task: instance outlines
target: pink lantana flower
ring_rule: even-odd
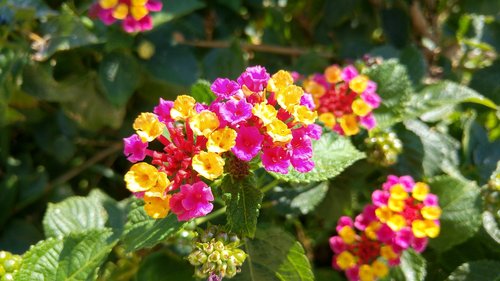
[[[206,215],[212,211],[213,207],[212,201],[214,200],[214,197],[209,186],[208,186],[203,182],[199,181],[192,185],[188,184],[182,185],[179,192],[173,195],[170,200],[170,206],[173,213],[175,213],[180,221],[185,221]]]
[[[133,135],[127,138],[123,138],[124,146],[124,153],[127,157],[128,160],[133,163],[144,160],[146,156],[147,146],[148,148],[148,143],[146,142],[142,142],[140,137],[136,134]]]
[[[238,134],[235,141],[235,145],[232,149],[232,152],[240,159],[244,161],[249,161],[257,155],[261,149],[261,145],[264,139],[262,135],[256,127],[241,126],[239,129]]]

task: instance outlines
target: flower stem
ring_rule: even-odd
[[[262,188],[261,190],[264,194],[265,193],[270,190],[277,186],[279,183],[280,182],[276,179],[275,179],[269,183]]]
[[[204,223],[217,217],[226,213],[226,207],[223,207],[211,213],[206,216],[198,218],[195,220],[195,224],[198,226]]]

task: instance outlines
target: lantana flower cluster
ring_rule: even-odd
[[[325,69],[324,74],[314,74],[305,79],[303,83],[305,90],[313,95],[315,105],[319,115],[319,119],[325,126],[330,128],[340,134],[349,136],[358,134],[360,131],[360,126],[370,130],[376,126],[376,121],[372,111],[380,106],[381,100],[380,96],[376,92],[377,88],[377,84],[369,79],[366,75],[360,74],[353,65],[349,65],[343,69],[337,65],[332,65]]]
[[[99,0],[91,6],[89,13],[91,17],[98,18],[106,25],[110,25],[120,20],[121,22],[123,30],[130,33],[151,30],[153,26],[150,13],[161,11],[162,7],[162,2],[159,0]]]
[[[418,252],[424,251],[430,238],[434,238],[439,235],[440,227],[439,218],[441,214],[437,196],[431,193],[428,185],[422,182],[414,182],[413,178],[409,176],[398,177],[391,174],[380,190],[375,190],[372,194],[372,203],[365,206],[363,212],[357,216],[354,221],[349,217],[344,216],[339,219],[336,229],[338,235],[330,237],[330,246],[334,253],[332,266],[336,269],[345,271],[347,278],[352,281],[372,281],[387,275],[389,267],[398,265],[403,251],[412,248]]]
[[[261,160],[263,167],[268,171],[286,174],[291,166],[300,172],[309,172],[314,166],[312,159],[312,139],[319,139],[322,129],[314,123],[317,117],[311,95],[305,94],[301,87],[294,85],[291,75],[285,71],[279,71],[271,77],[262,66],[249,67],[236,81],[223,78],[216,79],[210,89],[215,93],[216,99],[208,105],[199,103],[191,96],[181,95],[174,101],[161,100],[152,112],[141,113],[132,126],[137,132],[124,140],[124,152],[130,162],[135,163],[125,177],[127,188],[137,196],[144,198],[146,212],[154,218],[166,217],[170,209],[181,221],[206,215],[214,208],[210,202],[214,200],[210,187],[204,181],[212,181],[222,176],[224,172],[248,169],[248,161]],[[161,150],[150,149],[150,143],[154,141],[153,147],[161,146]],[[149,163],[143,161],[147,158],[151,159]],[[231,163],[230,167],[226,167],[226,163]]]

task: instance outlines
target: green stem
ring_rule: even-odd
[[[275,187],[279,184],[279,181],[276,179],[275,179],[269,183],[262,188],[261,190],[264,194],[265,193]]]
[[[198,226],[208,221],[226,213],[226,207],[223,207],[211,213],[206,216],[198,218],[195,220],[195,224]]]

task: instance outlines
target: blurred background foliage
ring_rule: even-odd
[[[293,0],[164,0],[163,11],[154,15],[154,30],[139,34],[126,34],[118,25],[107,27],[87,15],[92,0],[0,0],[0,248],[21,254],[43,237],[41,221],[49,202],[58,202],[72,195],[85,195],[97,187],[115,199],[129,197],[121,177],[129,166],[121,153],[121,138],[132,134],[131,123],[140,111],[150,111],[160,97],[169,99],[197,88],[193,84],[200,78],[210,81],[220,76],[234,79],[249,65],[263,64],[271,73],[283,68],[305,75],[321,71],[332,63],[353,62],[358,59],[373,63],[394,57],[405,66],[414,88],[418,90],[430,83],[445,79],[469,86],[494,102],[500,104],[500,0]],[[370,191],[366,188],[381,177],[366,161],[360,161],[333,181],[328,192],[319,192],[318,202],[323,201],[306,221],[299,210],[276,209],[276,215],[263,215],[262,220],[283,220],[302,242],[309,257],[314,259],[318,280],[342,280],[329,268],[331,255],[326,242],[339,215],[359,212]],[[432,148],[446,154],[448,150],[457,154],[456,165],[460,173],[482,185],[486,183],[500,157],[500,134],[499,113],[482,106],[467,104],[448,108],[424,119],[438,136],[434,139],[446,145]],[[479,243],[483,230],[477,237],[438,255],[431,251],[427,257],[440,263],[430,274],[430,280],[443,279],[464,261],[499,258],[498,252],[488,251],[488,244]],[[415,163],[430,143],[424,143],[427,134],[418,134],[422,124],[405,124],[395,128],[405,147],[399,166],[391,170],[425,177],[430,175],[415,168]],[[138,273],[147,275],[149,270],[166,270],[155,264],[172,258],[159,254],[147,257]],[[327,189],[302,187],[312,191]]]

